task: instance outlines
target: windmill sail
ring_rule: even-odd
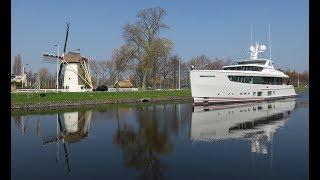
[[[67,23],[66,28],[66,34],[65,41],[64,45],[63,54],[65,54],[67,45],[68,38],[69,30],[70,23]]]
[[[64,73],[63,69],[65,65],[66,64],[62,62],[60,65],[59,70],[58,76],[59,80],[59,87],[60,89],[63,85],[63,71]],[[62,60],[64,60],[64,58],[66,51],[68,39],[69,29],[70,23],[67,23],[66,26],[66,35],[64,45],[63,51],[63,55]]]

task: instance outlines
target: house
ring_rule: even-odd
[[[27,81],[26,74],[25,72],[24,75],[19,75],[11,74],[11,92],[14,89],[15,90],[22,85],[22,87],[26,86],[27,85]],[[21,84],[17,86],[17,82],[19,84],[20,82]]]
[[[11,74],[11,82],[20,82],[26,84],[27,80],[26,78],[26,74],[22,75],[19,75]]]
[[[118,81],[115,85],[114,87],[117,88],[133,88],[133,86],[131,82],[129,81],[131,80],[126,80],[122,81]]]
[[[16,84],[13,82],[11,82],[11,91],[15,91],[17,88]]]

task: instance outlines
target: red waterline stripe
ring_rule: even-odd
[[[207,102],[235,102],[250,101],[262,101],[265,99],[245,99],[241,100],[212,100]]]
[[[216,97],[212,98],[209,98],[205,100],[216,99],[265,99],[263,97],[261,98],[236,98],[222,97]]]
[[[248,101],[252,100],[256,101],[261,100],[266,100],[263,98],[243,98],[241,99],[216,99],[200,100],[196,100],[193,102],[206,102],[204,101],[211,102],[215,102],[230,101],[237,101],[235,102],[240,101]]]
[[[223,99],[219,99],[211,98],[210,100],[209,98],[209,102],[211,100],[215,100],[219,101],[226,100],[236,101],[241,100],[263,100],[266,98],[248,98],[234,99],[229,98]]]
[[[211,102],[221,102],[219,103],[224,102],[242,102],[255,101],[265,101],[263,100],[235,100],[237,101],[233,100],[234,101],[229,100],[231,101],[208,101]]]
[[[219,99],[215,98],[211,98],[207,100],[236,100],[249,99],[266,99],[264,98],[229,98]]]
[[[273,99],[284,98],[293,97],[297,95],[292,95],[290,96],[280,96],[274,97],[258,98],[213,98],[202,100],[194,100],[194,102],[202,102],[206,101],[210,102],[214,101],[212,102],[230,101],[237,101],[252,100],[264,100]]]

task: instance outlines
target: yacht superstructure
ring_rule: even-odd
[[[240,61],[235,65],[224,66],[222,70],[199,70],[191,69],[190,74],[191,91],[193,99],[195,105],[199,104],[208,103],[232,102],[255,101],[259,101],[279,98],[292,97],[297,95],[295,92],[293,85],[289,85],[288,76],[282,72],[275,69],[271,60],[269,59],[258,58],[258,53],[266,51],[266,46],[257,44],[250,47],[250,57],[248,60]]]

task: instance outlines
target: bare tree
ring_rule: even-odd
[[[177,55],[173,55],[170,59],[171,65],[172,79],[173,81],[172,88],[175,89],[177,88],[177,80],[178,72],[180,57],[176,54]]]
[[[300,74],[300,78],[301,84],[305,86],[308,85],[309,85],[309,71],[305,70],[304,72]]]
[[[195,69],[212,69],[210,70],[218,69],[222,69],[223,66],[230,65],[234,63],[234,62],[230,57],[224,58],[220,58],[216,57],[212,59],[204,55],[200,55],[200,56],[193,57],[189,62],[190,66],[193,65]]]
[[[220,58],[216,57],[207,65],[207,69],[215,70],[220,69],[222,69],[223,66],[230,65],[234,63],[234,62],[230,57],[226,58]]]
[[[170,59],[167,55],[167,57],[161,59],[158,67],[159,68],[158,72],[160,76],[163,80],[160,79],[160,83],[162,83],[161,86],[165,88],[168,87],[167,81],[168,82],[169,82],[168,79],[169,75],[171,71],[171,64]]]
[[[37,73],[33,73],[32,77],[30,78],[32,79],[31,82],[31,87],[33,88],[37,88],[38,81],[37,83],[38,78],[38,74]]]
[[[21,75],[22,73],[22,60],[20,55],[19,53],[16,57],[15,55],[13,66],[12,73],[16,75]]]
[[[115,49],[112,56],[112,61],[114,62],[114,66],[116,73],[116,81],[119,81],[121,78],[122,73],[130,67],[130,65],[132,65],[134,57],[134,52],[133,48],[130,44],[126,44],[121,46],[120,47]]]
[[[116,74],[115,65],[113,61],[107,61],[105,62],[106,68],[108,71],[108,75],[109,75],[107,80],[107,84],[110,86],[111,86],[115,85],[116,81]]]
[[[153,83],[153,87],[156,88],[156,84],[158,80],[160,80],[161,79],[157,77],[160,65],[163,61],[162,60],[167,58],[171,53],[172,48],[173,44],[170,40],[166,39],[156,39],[152,44],[150,52],[152,62],[151,65],[151,76]]]
[[[27,87],[29,82],[30,86],[32,85],[34,81],[33,80],[33,74],[31,70],[27,72],[26,75],[27,83],[28,81],[27,85]]]
[[[47,68],[41,68],[40,70],[39,68],[38,75],[40,79],[40,87],[43,88],[48,88],[49,84],[49,72]]]
[[[300,73],[295,70],[291,71],[293,70],[288,69],[287,70],[283,70],[284,73],[289,76],[289,83],[295,85],[293,86],[298,86],[298,79],[299,81],[299,85],[300,85],[304,86],[309,84],[309,72],[307,71],[302,72],[304,73]]]
[[[135,57],[139,62],[139,67],[143,75],[142,84],[142,89],[145,90],[146,88],[147,75],[152,69],[152,65],[154,62],[154,58],[152,55],[152,48],[156,39],[159,39],[158,35],[161,30],[170,28],[162,22],[163,18],[166,14],[166,10],[157,6],[156,8],[150,8],[142,10],[137,14],[138,21],[133,24],[128,24],[123,27],[123,36],[127,43],[133,45],[135,52]]]
[[[108,75],[109,73],[107,68],[106,67],[106,63],[110,60],[101,60],[103,61],[98,61],[97,64],[97,71],[98,69],[97,74],[98,72],[97,78],[97,82],[99,83],[96,83],[100,85],[102,84],[106,84]]]
[[[96,60],[93,60],[89,61],[90,70],[92,75],[93,80],[92,81],[94,85],[94,86],[98,86],[98,83],[99,77],[98,77],[100,73],[100,69],[97,61]]]
[[[206,66],[210,63],[210,59],[206,56],[205,55],[202,55],[194,57],[189,61],[190,67],[191,65],[194,66],[195,69],[204,69],[208,68]]]
[[[189,77],[190,67],[188,64],[189,63],[181,62],[180,68],[181,78],[181,87],[183,88],[190,87],[190,81]]]

